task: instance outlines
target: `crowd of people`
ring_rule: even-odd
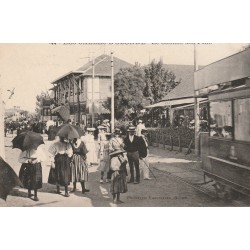
[[[85,129],[86,133],[78,138],[69,139],[65,137],[57,136],[48,149],[50,168],[48,183],[55,185],[56,189],[56,193],[60,194],[63,186],[65,197],[69,197],[71,192],[75,192],[77,187],[78,182],[81,186],[81,190],[83,194],[90,191],[86,186],[88,179],[89,168],[95,165],[100,173],[100,183],[106,182],[110,184],[110,192],[113,197],[113,202],[117,204],[122,203],[120,196],[121,193],[126,193],[128,189],[127,183],[139,184],[141,180],[141,173],[144,180],[150,180],[149,173],[147,130],[139,119],[137,127],[130,124],[124,136],[120,128],[116,128],[112,134],[110,130],[109,121],[102,122],[97,128],[98,129],[97,142],[95,139],[96,128],[88,127]],[[20,154],[19,161],[22,165],[20,169],[19,177],[23,184],[24,188],[28,189],[28,197],[34,196],[35,201],[39,200],[37,191],[42,187],[42,167],[41,162],[46,161],[46,155],[41,146],[36,149],[26,150]],[[73,189],[69,192],[69,186],[72,182]],[[69,125],[72,122],[68,121]]]

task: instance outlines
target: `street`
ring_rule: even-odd
[[[77,184],[77,192],[71,193],[69,198],[64,197],[63,187],[61,196],[55,193],[56,189],[53,185],[47,183],[50,166],[48,161],[43,164],[43,188],[38,191],[39,202],[36,202],[27,197],[27,190],[20,188],[15,188],[8,197],[6,202],[1,201],[0,206],[19,207],[31,207],[35,206],[42,207],[117,207],[115,206],[123,207],[203,207],[232,206],[232,202],[214,198],[195,189],[187,184],[174,179],[167,172],[171,169],[177,175],[183,174],[187,175],[187,171],[182,170],[188,167],[195,168],[198,163],[193,155],[185,157],[183,153],[170,152],[151,147],[150,162],[150,167],[156,179],[151,174],[152,180],[142,180],[140,185],[128,184],[128,192],[120,195],[123,202],[125,203],[117,205],[112,203],[112,195],[109,193],[110,183],[99,184],[100,174],[96,166],[89,168],[89,180],[86,186],[90,189],[89,193],[82,194],[81,191],[80,183]],[[18,161],[19,149],[12,149],[12,145],[11,140],[14,138],[9,135],[5,138],[6,160],[18,174],[21,165]],[[45,143],[44,148],[46,152],[48,147],[52,142],[47,140],[47,136],[43,135]],[[69,188],[72,189],[72,183]],[[185,177],[191,178],[189,175]]]

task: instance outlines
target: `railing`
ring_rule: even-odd
[[[187,128],[183,127],[177,128],[170,127],[168,128],[148,128],[149,138],[149,144],[153,146],[167,148],[170,150],[177,150],[181,152],[185,148],[186,150],[186,154],[190,153],[192,148],[193,150],[194,148],[194,139],[195,137],[194,130]]]

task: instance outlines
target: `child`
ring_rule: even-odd
[[[114,171],[112,174],[111,179],[111,183],[110,192],[112,193],[113,197],[113,202],[117,204],[123,203],[120,199],[120,193],[126,193],[127,191],[126,172],[126,166],[127,162],[124,158],[122,154],[126,152],[122,150],[117,150],[109,154],[111,158],[110,165],[110,169]]]

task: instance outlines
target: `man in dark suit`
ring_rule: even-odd
[[[141,154],[141,149],[145,147],[143,139],[140,137],[135,135],[136,130],[134,126],[130,126],[127,131],[128,133],[124,140],[124,148],[127,152],[127,155],[130,169],[130,173],[131,175],[129,183],[139,184],[140,180],[139,160],[140,157],[142,157]],[[134,169],[135,167],[136,177],[134,174]]]

